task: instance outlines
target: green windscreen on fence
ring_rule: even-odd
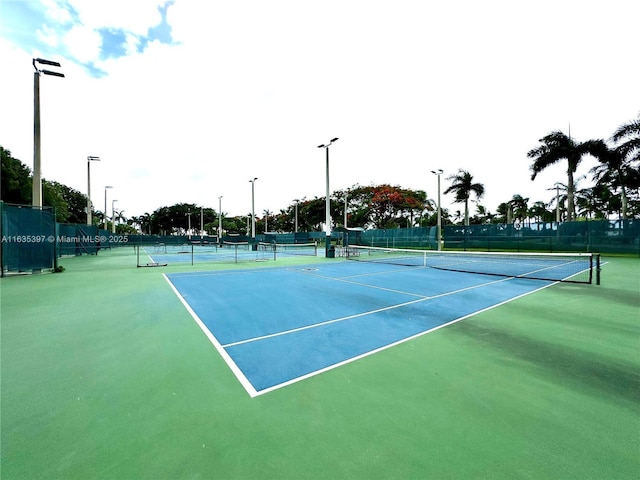
[[[57,224],[56,233],[58,244],[58,252],[60,256],[91,254],[96,254],[100,248],[109,248],[109,236],[104,234],[109,232],[99,231],[97,226],[78,224]]]
[[[437,249],[436,231],[436,227],[413,227],[409,228],[402,228],[384,229],[366,230],[354,240],[350,234],[349,244],[363,244],[371,246],[389,248],[409,248],[432,249]]]
[[[55,210],[50,207],[39,207],[11,205],[0,202],[1,219],[0,223],[1,235],[1,273],[37,272],[46,269],[54,269],[56,261],[56,243]]]
[[[554,222],[540,223],[489,224],[485,225],[455,226],[447,225],[444,229],[445,248],[456,249],[494,251],[531,251],[554,252],[588,252],[640,254],[640,220],[630,219],[628,220],[589,220],[559,223]]]

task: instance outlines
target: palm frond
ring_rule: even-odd
[[[640,137],[640,120],[633,120],[629,122],[620,126],[614,133],[611,137],[611,140],[616,143],[621,141],[629,137]]]

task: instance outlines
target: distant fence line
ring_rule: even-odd
[[[640,256],[640,218],[629,220],[606,220],[551,223],[472,225],[468,226],[448,225],[442,228],[442,248],[453,249],[494,251],[501,250],[562,252],[590,252],[631,254]],[[368,230],[356,229],[335,229],[331,235],[331,243],[344,243],[387,247],[437,249],[436,227],[413,227],[411,228],[377,229]],[[245,235],[224,235],[221,241],[293,243],[324,242],[326,238],[325,232],[312,232],[256,234],[255,239]],[[218,238],[214,236],[182,235],[127,235],[124,243],[121,237],[106,243],[105,247],[120,246],[130,243],[139,243],[149,245],[160,243],[218,242]]]
[[[103,249],[135,245],[174,244],[227,241],[248,242],[297,243],[324,242],[327,238],[325,232],[270,233],[257,234],[255,238],[239,235],[228,235],[220,239],[214,236],[184,235],[121,235],[89,225],[77,224],[62,224],[55,222],[54,208],[7,204],[0,201],[0,274],[30,272],[55,269],[59,257],[96,254]],[[590,252],[640,255],[640,219],[565,222],[457,226],[447,225],[442,228],[442,248],[451,249],[494,251]],[[365,230],[356,228],[350,229],[337,228],[330,235],[333,244],[351,244],[403,248],[437,249],[436,227],[405,228]]]

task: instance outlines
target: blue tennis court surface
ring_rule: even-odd
[[[167,274],[166,278],[192,315],[251,396],[259,395],[363,357],[550,285],[547,281],[442,271],[429,268],[408,267],[380,264],[337,262],[303,267],[254,269],[246,270]]]

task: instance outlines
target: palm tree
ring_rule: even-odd
[[[127,217],[124,216],[124,210],[116,210],[115,213],[115,220],[118,224],[127,222]]]
[[[457,174],[447,177],[447,180],[451,180],[453,183],[442,193],[446,194],[451,192],[455,192],[455,202],[464,202],[465,208],[465,212],[464,216],[465,222],[465,226],[469,226],[469,210],[468,203],[472,192],[479,200],[483,195],[485,190],[483,185],[479,183],[473,183],[473,176],[468,172],[460,168]]]
[[[625,162],[625,158],[618,149],[612,149],[604,144],[602,151],[598,157],[600,163],[590,170],[597,185],[601,187],[607,187],[614,191],[620,189],[620,196],[622,215],[622,219],[627,218],[627,197],[626,186],[628,179],[633,176],[632,167]]]
[[[112,229],[113,227],[117,233],[120,233],[120,225],[124,223],[127,223],[127,218],[124,214],[124,210],[115,210],[114,213],[114,220],[113,218],[114,225],[112,225]]]
[[[618,147],[626,158],[631,162],[640,162],[640,119],[629,122],[619,127],[614,133],[611,138],[612,141],[619,144]]]
[[[146,233],[150,234],[151,233],[151,229],[152,217],[150,214],[145,212],[145,213],[138,218],[140,227],[143,234]]]
[[[528,215],[528,204],[529,198],[524,198],[520,195],[516,194],[512,198],[508,203],[512,208],[514,219],[518,219],[524,222]]]
[[[497,219],[499,223],[510,223],[510,206],[507,202],[503,202],[498,205],[498,206],[496,210],[497,212]]]
[[[590,219],[593,218],[605,218],[605,202],[601,195],[606,189],[602,187],[592,187],[579,190],[576,193],[576,204],[579,210],[580,215]],[[597,191],[602,189],[602,192]]]
[[[478,203],[477,202],[476,208],[476,212],[475,218],[479,224],[490,223],[496,216],[490,212],[486,207]]]
[[[531,179],[534,180],[538,174],[546,168],[564,159],[568,162],[567,174],[568,178],[567,187],[568,206],[567,217],[567,221],[572,221],[575,216],[575,207],[574,196],[575,188],[573,176],[584,155],[589,154],[596,156],[602,150],[603,140],[589,140],[585,142],[576,142],[570,137],[559,131],[554,131],[539,140],[543,145],[528,152],[527,156],[534,160],[531,166],[532,174]]]
[[[640,119],[620,126],[612,136],[611,141],[618,144],[615,148],[610,148],[604,143],[600,146],[601,150],[597,156],[601,164],[591,169],[594,179],[599,186],[608,186],[614,190],[620,189],[620,200],[623,220],[628,218],[628,202],[627,187],[638,184],[639,173],[637,164],[640,160]]]
[[[542,201],[536,201],[530,209],[529,208],[528,215],[531,217],[538,223],[545,222],[550,215],[546,208],[546,204]]]

